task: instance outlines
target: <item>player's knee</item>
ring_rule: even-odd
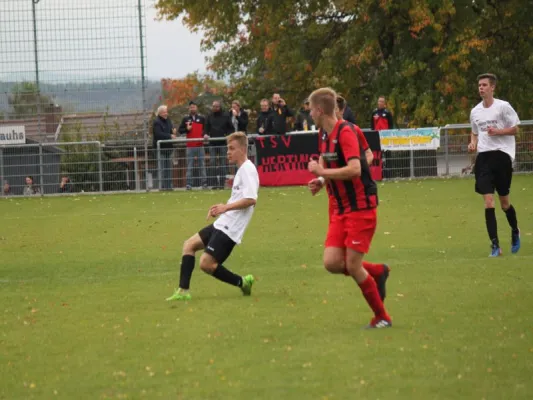
[[[492,197],[488,197],[484,199],[485,204],[485,208],[493,208],[495,207],[494,200]]]
[[[215,260],[211,257],[205,254],[200,258],[200,263],[199,263],[201,270],[209,274],[213,274],[217,266],[217,264]]]
[[[331,273],[337,274],[345,272],[344,271],[344,262],[345,261],[336,259],[330,258],[324,258],[324,266],[327,271]]]
[[[197,251],[199,250],[197,244],[193,238],[188,238],[190,239],[185,240],[183,244],[183,254],[193,254]]]

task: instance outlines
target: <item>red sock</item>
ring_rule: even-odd
[[[384,264],[380,264],[372,263],[365,261],[363,261],[363,268],[375,279],[379,277],[384,271]]]
[[[376,283],[372,276],[368,275],[366,280],[358,285],[359,286],[367,302],[374,313],[376,317],[382,318],[390,321],[390,317],[385,310],[383,303],[380,297],[378,292]]]

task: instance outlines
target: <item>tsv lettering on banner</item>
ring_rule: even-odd
[[[437,150],[440,146],[440,128],[418,128],[414,129],[400,129],[380,130],[380,139],[381,145],[384,150],[408,150],[412,149],[419,150]]]
[[[25,126],[0,126],[0,145],[24,144],[26,143]]]

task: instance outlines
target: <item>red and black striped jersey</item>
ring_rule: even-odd
[[[350,180],[328,180],[327,188],[330,204],[330,211],[340,215],[352,212],[369,209],[376,208],[378,204],[377,187],[371,177],[369,165],[366,161],[363,150],[364,146],[360,136],[364,136],[362,133],[358,134],[356,127],[348,122],[340,120],[335,126],[332,132],[328,134],[322,130],[319,131],[319,147],[321,155],[325,163],[325,168],[341,168],[347,166],[350,160],[356,158],[360,160],[361,166],[361,175]]]

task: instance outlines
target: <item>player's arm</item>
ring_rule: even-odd
[[[493,127],[488,128],[487,133],[491,136],[497,135],[500,136],[515,136],[518,132],[518,126],[520,122],[519,118],[516,112],[513,108],[509,103],[505,103],[502,108],[501,115],[502,120],[505,127],[501,129],[491,128]]]
[[[358,138],[348,126],[339,133],[339,143],[342,149],[347,165],[340,168],[325,168],[314,161],[310,161],[308,168],[310,172],[325,179],[340,180],[350,180],[361,175],[360,151]]]
[[[365,157],[368,165],[370,166],[372,163],[374,158],[372,150],[369,148],[368,147],[365,151]]]
[[[256,199],[252,198],[243,198],[233,203],[225,205],[225,212],[235,210],[245,209],[249,207],[257,205],[256,204]]]
[[[491,136],[496,136],[494,135],[501,136],[515,136],[518,131],[518,127],[516,126],[512,126],[514,127],[498,129],[492,127],[488,128],[487,133]]]
[[[308,183],[308,187],[314,197],[323,187],[326,183],[326,179],[322,176],[317,176],[319,177],[314,178]],[[325,166],[324,160],[322,156],[320,156],[318,161],[318,165],[324,170]]]
[[[236,210],[245,209],[252,206],[255,206],[257,200],[253,198],[244,198],[230,204],[217,204],[210,207],[207,214],[207,221],[211,217],[215,218],[224,213],[228,211]]]
[[[356,177],[361,176],[361,166],[359,158],[350,158],[345,167],[339,168],[328,168],[322,170],[324,171],[320,174],[324,179],[341,180],[350,180]]]

